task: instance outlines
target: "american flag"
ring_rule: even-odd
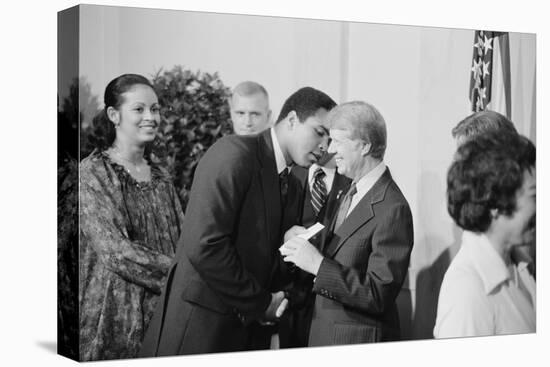
[[[488,109],[499,112],[510,118],[511,114],[510,62],[510,57],[508,33],[479,30],[475,32],[469,94],[472,112],[476,112]]]

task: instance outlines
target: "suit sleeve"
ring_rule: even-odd
[[[186,216],[187,221],[183,231],[183,249],[193,266],[202,278],[224,303],[247,318],[260,317],[266,310],[272,297],[247,270],[242,263],[234,243],[235,230],[243,202],[253,176],[253,155],[231,141],[221,140],[209,150],[201,160],[196,172]]]
[[[394,205],[372,234],[372,251],[365,266],[361,268],[345,266],[332,259],[325,258],[322,262],[313,287],[313,292],[332,299],[340,303],[371,314],[381,314],[394,304],[407,273],[413,241],[413,231],[412,216],[408,205]]]

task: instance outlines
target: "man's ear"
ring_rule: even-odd
[[[287,122],[288,123],[290,128],[293,129],[296,123],[299,123],[299,120],[297,115],[295,111],[293,110],[288,113],[286,118]]]
[[[361,151],[361,153],[363,156],[367,156],[369,154],[372,147],[372,144],[370,143],[364,143],[364,145]]]
[[[115,127],[119,125],[120,123],[120,114],[118,110],[111,106],[109,106],[106,111],[109,119],[115,126]]]

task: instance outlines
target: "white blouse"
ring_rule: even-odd
[[[536,328],[536,292],[535,281],[529,273],[525,264],[507,266],[496,250],[492,247],[486,236],[464,231],[461,248],[452,262],[444,277],[439,296],[436,323],[434,330],[434,337],[439,338],[529,333],[535,332]]]

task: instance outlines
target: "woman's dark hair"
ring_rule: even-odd
[[[511,215],[516,209],[516,194],[523,184],[523,175],[526,170],[530,170],[535,167],[536,157],[536,148],[528,139],[518,134],[502,132],[482,134],[467,141],[459,147],[447,176],[447,208],[450,215],[459,227],[465,230],[480,233],[486,232],[492,222],[491,210],[496,209],[500,214]]]
[[[118,109],[124,100],[122,95],[136,85],[145,85],[150,87],[154,90],[152,83],[146,78],[137,74],[123,74],[109,82],[104,93],[104,108],[93,118],[91,134],[89,138],[92,145],[100,151],[105,150],[111,146],[115,140],[116,134],[115,126],[108,116],[107,111],[108,107],[112,107]]]

